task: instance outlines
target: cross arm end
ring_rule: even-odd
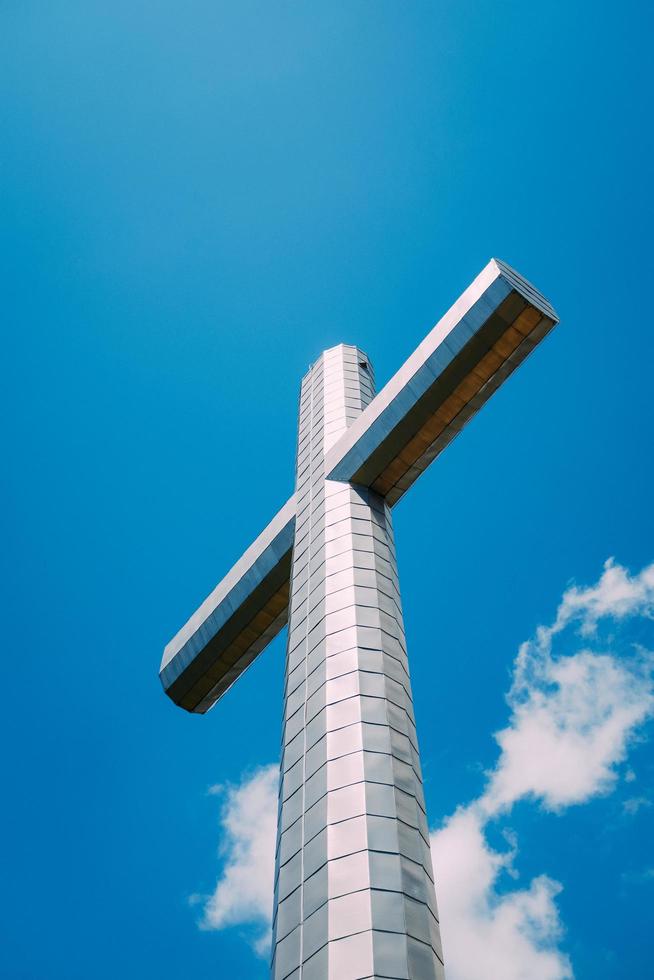
[[[165,692],[177,705],[193,713],[205,713],[232,685],[287,622],[290,570],[297,501],[292,496],[234,566],[165,648],[160,671],[160,679]]]
[[[558,322],[558,316],[547,299],[516,271],[498,259],[492,259],[330,451],[325,460],[327,477],[373,487],[392,507],[506,379]]]

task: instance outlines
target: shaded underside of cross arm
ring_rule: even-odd
[[[325,468],[329,478],[370,486],[384,496],[392,506],[559,320],[548,301],[514,270],[493,258],[357,420],[327,454]]]
[[[164,650],[160,676],[165,691],[176,704],[191,712],[204,713],[219,699],[286,624],[288,617],[289,585],[296,510],[295,497],[292,497]]]

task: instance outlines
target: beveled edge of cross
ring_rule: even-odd
[[[556,312],[540,292],[508,265],[493,258],[351,426],[325,455],[325,478],[372,487],[393,506],[517,366],[528,356],[559,320]],[[205,713],[229,688],[287,623],[291,564],[297,497],[293,495],[163,651],[160,677],[165,693],[178,705],[193,713]]]

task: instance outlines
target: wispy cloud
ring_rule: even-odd
[[[515,846],[502,853],[490,847],[484,833],[485,819],[480,808],[475,805],[459,809],[431,839],[446,960],[447,980],[485,980],[488,976],[505,980],[561,980],[572,977],[570,961],[557,947],[563,933],[555,899],[561,888],[560,884],[543,875],[532,880],[528,888],[514,888],[501,895],[497,888],[503,873],[513,874],[513,861],[516,854]]]
[[[205,929],[222,929],[234,925],[249,926],[252,945],[259,955],[267,955],[270,944],[270,928],[272,913],[274,870],[274,854],[276,830],[278,766],[267,765],[244,777],[238,786],[210,787],[211,794],[223,793],[224,799],[220,815],[220,853],[224,861],[223,869],[212,895],[201,898],[203,910],[200,926]]]
[[[573,976],[571,963],[561,948],[563,929],[555,900],[562,886],[543,874],[524,887],[506,887],[506,877],[513,878],[518,843],[507,834],[508,848],[500,852],[489,845],[485,832],[490,823],[506,817],[518,800],[530,800],[546,810],[559,812],[610,791],[644,722],[654,713],[651,655],[633,646],[618,650],[609,644],[597,652],[587,646],[604,620],[611,625],[634,618],[654,619],[654,563],[634,576],[610,559],[596,585],[585,588],[573,586],[564,593],[552,625],[537,628],[534,638],[522,645],[515,660],[511,687],[507,697],[510,713],[508,725],[494,736],[500,749],[496,765],[486,775],[486,786],[479,798],[457,809],[431,837],[449,980],[482,980],[489,976],[510,980],[566,980]],[[262,954],[269,946],[277,796],[277,769],[269,765],[226,790],[221,816],[223,870],[213,894],[203,900],[202,927],[218,929],[236,925],[254,927],[254,947]],[[554,648],[559,634],[576,627],[583,647],[573,654],[558,655]],[[636,811],[641,804],[640,796],[624,809]],[[624,780],[633,782],[634,774],[627,769]]]
[[[633,797],[628,799],[623,802],[622,807],[624,813],[632,816],[638,813],[642,809],[646,809],[652,807],[652,801],[646,797],[642,796],[640,797]]]
[[[640,573],[632,576],[627,569],[610,558],[605,562],[603,574],[595,585],[583,588],[573,586],[566,591],[559,606],[554,624],[548,628],[541,627],[538,633],[539,645],[547,648],[553,635],[563,630],[567,625],[575,620],[579,621],[581,634],[588,635],[593,634],[599,621],[607,617],[616,620],[637,616],[654,619],[654,562],[642,569]]]
[[[584,590],[573,586],[564,593],[553,624],[536,630],[535,638],[522,645],[514,664],[512,684],[507,699],[511,712],[508,725],[494,736],[501,751],[480,798],[458,809],[431,838],[449,980],[481,980],[482,975],[500,976],[505,980],[566,980],[573,975],[570,961],[559,948],[563,933],[555,899],[562,886],[544,875],[534,879],[526,889],[500,890],[502,872],[511,871],[517,845],[504,854],[491,848],[484,833],[490,822],[507,813],[520,799],[529,799],[554,812],[611,791],[630,745],[644,721],[654,713],[652,658],[641,650],[598,653],[585,648],[572,655],[558,657],[552,649],[556,636],[575,624],[584,638],[596,633],[599,621],[652,616],[654,593],[654,564],[635,576],[609,560],[597,584]]]
[[[515,664],[513,685],[508,700],[511,710],[509,725],[495,736],[501,751],[481,802],[489,816],[508,809],[520,798],[529,797],[539,800],[546,809],[555,811],[609,791],[617,778],[617,765],[625,760],[630,739],[654,708],[651,673],[651,658],[639,653],[628,658],[583,649],[575,655],[555,658],[549,649],[534,642],[522,646]]]

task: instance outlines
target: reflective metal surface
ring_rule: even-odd
[[[179,705],[194,713],[208,710],[288,621],[288,631],[275,880],[272,980],[435,980],[444,976],[390,508],[558,320],[545,298],[511,268],[493,259],[377,396],[368,356],[355,347],[340,345],[319,357],[302,382],[297,454],[296,492],[166,648],[160,673],[165,692]]]
[[[392,507],[404,493],[559,320],[551,305],[530,283],[505,264],[493,259],[449,310],[341,440],[327,453],[326,472],[331,478],[364,484],[380,492]]]
[[[301,390],[296,493],[297,510],[292,570],[275,885],[275,911],[272,977],[341,980],[376,976],[427,980],[443,976],[441,949],[390,513],[385,500],[371,489],[325,479],[325,454],[374,397],[374,383],[369,359],[359,349],[342,345],[324,353],[304,379]]]
[[[287,623],[290,568],[296,509],[295,499],[291,498],[280,511],[164,650],[160,676],[165,692],[180,706],[192,712],[205,713],[225,692]]]
[[[344,406],[352,411],[347,417],[331,408],[325,414],[324,434],[326,458],[325,473],[332,479],[372,487],[391,507],[556,323],[557,315],[544,297],[513,269],[495,259],[490,262],[363,413],[348,396]],[[160,673],[165,692],[179,705],[192,712],[204,712],[215,703],[286,623],[296,500],[292,497],[165,650]],[[373,387],[362,380],[361,393],[369,402]],[[300,461],[305,469],[312,460],[305,452]],[[346,395],[357,393],[346,387]]]

